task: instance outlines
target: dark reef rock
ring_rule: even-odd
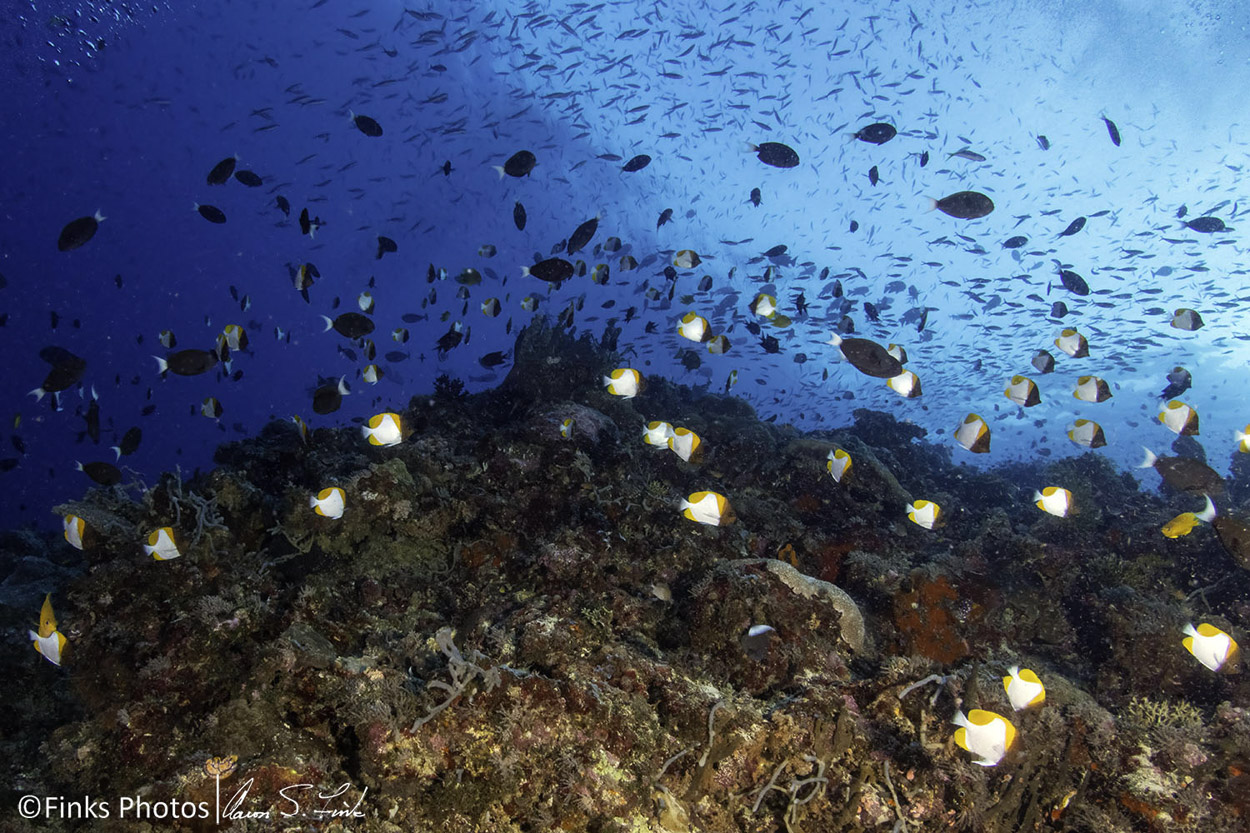
[[[209,757],[238,756],[222,795],[249,783],[248,811],[281,811],[281,791],[303,783],[365,797],[346,830],[832,831],[881,830],[1237,830],[1250,812],[1250,723],[1245,675],[1210,673],[1180,647],[1182,625],[1206,620],[1239,635],[1250,612],[1241,573],[1206,526],[1172,542],[1158,532],[1188,496],[1145,494],[1097,455],[988,472],[951,464],[947,448],[928,445],[920,428],[863,410],[852,429],[807,435],[759,421],[746,404],[656,380],[634,401],[607,396],[600,376],[623,361],[597,344],[538,322],[520,333],[513,370],[497,391],[413,398],[401,415],[411,434],[396,448],[370,448],[355,428],[315,430],[305,442],[288,422],[218,449],[216,470],[186,480],[172,473],[144,494],[98,489],[62,508],[86,519],[92,538],[87,552],[13,536],[3,538],[1,677],[0,828],[37,830],[11,814],[20,793],[214,802],[216,782],[204,770]],[[1012,717],[1020,741],[998,768],[982,769],[951,742],[955,709],[987,708]],[[69,644],[60,670],[41,659],[24,638],[48,589]],[[657,418],[694,429],[707,448],[697,465],[642,443],[642,426]],[[705,488],[724,492],[739,516],[729,527],[700,526],[681,517],[679,500]],[[1042,707],[1012,714],[1000,678],[1013,663],[1035,669],[1049,689]],[[1080,513],[1060,520],[1032,506],[1031,485],[1054,481],[1072,488]],[[929,532],[905,519],[912,496],[936,499],[948,508],[949,523]],[[139,548],[151,529],[171,525],[183,557],[157,563]],[[330,482],[344,489],[347,507],[339,520],[314,515],[307,498]],[[823,458],[835,446],[851,453],[855,468],[842,484],[826,475]],[[153,820],[150,830],[213,830],[213,825]],[[134,822],[112,818],[90,829],[131,831]],[[753,624],[773,629],[749,644],[742,637]]]

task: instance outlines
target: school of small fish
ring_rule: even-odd
[[[305,13],[326,18],[335,49],[355,50],[353,78],[333,96],[293,60],[252,49],[234,70],[261,99],[219,115],[227,127],[200,131],[193,173],[168,186],[180,211],[156,228],[128,226],[126,211],[67,186],[39,244],[66,270],[102,268],[92,257],[150,236],[187,234],[224,250],[263,248],[268,256],[223,275],[192,274],[232,310],[228,324],[172,307],[124,337],[143,347],[147,367],[117,367],[81,346],[52,310],[52,344],[22,346],[32,403],[83,420],[79,441],[111,438],[114,459],[77,460],[76,469],[102,487],[123,482],[122,460],[165,416],[157,407],[176,396],[180,410],[222,433],[257,364],[275,361],[304,386],[303,400],[271,406],[308,443],[308,411],[332,426],[340,409],[362,399],[361,442],[386,449],[404,441],[406,427],[390,407],[412,393],[406,382],[447,371],[488,387],[508,371],[510,337],[537,312],[569,332],[592,332],[629,361],[601,375],[603,391],[626,400],[647,395],[648,376],[662,375],[718,393],[740,392],[766,417],[814,429],[848,422],[847,399],[919,424],[968,453],[992,460],[1010,435],[1010,459],[1111,448],[1122,456],[1206,433],[1211,399],[1249,334],[1237,324],[1247,269],[1234,267],[1242,200],[1228,184],[1242,163],[1195,170],[1131,206],[1103,198],[1101,181],[1062,177],[1064,166],[1097,142],[1106,180],[1150,163],[1152,118],[1120,106],[1049,122],[980,126],[957,102],[977,91],[978,50],[933,34],[939,23],[903,6],[856,18],[825,9],[731,4],[691,20],[667,2],[642,8],[631,27],[606,26],[613,5],[574,2],[559,8],[353,9],[350,20],[318,0]],[[1236,522],[1218,509],[1222,475],[1200,461],[1147,452],[1143,466],[1206,506],[1163,523],[1160,537],[1175,540],[1206,524],[1218,535]],[[1017,729],[1002,715],[974,708],[954,715],[955,742],[987,767],[1012,751]],[[1181,645],[1212,672],[1236,668],[1237,643],[1212,624],[1187,625]],[[640,427],[642,443],[699,466],[706,440],[686,427],[655,420]],[[674,504],[693,523],[727,527],[737,520],[731,500],[708,485]],[[1002,682],[1013,710],[1039,707],[1046,691],[1034,671],[1012,667]],[[1035,483],[1032,502],[1057,523],[1082,510],[1064,483]],[[66,648],[48,597],[30,638],[43,657],[58,665]],[[343,487],[331,483],[308,495],[309,510],[330,524],[353,510]],[[156,561],[181,558],[179,531],[163,526],[135,544]],[[949,508],[919,496],[906,509],[907,520],[938,535]],[[832,446],[825,471],[839,488],[857,477],[850,453]],[[777,83],[745,58],[762,49],[783,73],[807,79],[802,90]],[[1213,454],[1250,450],[1249,427],[1215,436]],[[29,457],[17,415],[2,470],[14,470]],[[92,533],[81,517],[63,518],[65,540],[80,549]],[[479,58],[509,78],[485,96]],[[760,624],[747,633],[754,651],[776,635]],[[734,199],[704,199],[704,183],[734,190]],[[145,390],[142,407],[127,412],[125,389]],[[876,65],[880,40],[902,58]],[[110,282],[122,292],[128,267],[119,261]],[[563,439],[578,431],[571,416],[556,425]],[[176,109],[175,100],[157,96],[150,106]]]

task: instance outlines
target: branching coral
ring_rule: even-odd
[[[499,668],[494,666],[484,667],[477,663],[488,658],[476,650],[472,651],[470,659],[465,659],[454,642],[453,633],[451,627],[443,627],[436,632],[434,639],[438,648],[446,658],[451,679],[450,684],[439,681],[429,681],[426,686],[447,692],[447,697],[440,703],[432,708],[425,716],[418,718],[410,730],[415,732],[418,728],[434,719],[460,697],[474,680],[480,678],[486,691],[492,690],[501,683],[502,679]]]

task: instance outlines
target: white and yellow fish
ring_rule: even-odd
[[[1250,423],[1242,430],[1235,432],[1235,441],[1237,442],[1239,452],[1244,453],[1250,453]]]
[[[1195,436],[1199,434],[1199,418],[1197,412],[1190,406],[1179,400],[1170,400],[1163,407],[1158,416],[1159,421],[1170,430],[1181,436]]]
[[[178,558],[182,555],[177,546],[174,537],[174,532],[171,527],[165,526],[154,531],[148,536],[147,543],[142,546],[146,554],[152,555],[155,560],[170,560]]]
[[[1067,433],[1070,440],[1075,443],[1092,449],[1106,446],[1106,441],[1104,431],[1098,423],[1090,420],[1078,419]]]
[[[841,483],[850,471],[852,467],[852,460],[849,454],[841,448],[838,448],[830,451],[827,458],[826,467],[827,471],[835,482]]]
[[[685,517],[689,520],[708,525],[722,526],[731,524],[736,518],[732,508],[726,498],[721,494],[710,491],[701,491],[692,494],[680,503],[680,509]]]
[[[1023,407],[1031,407],[1040,403],[1040,392],[1034,381],[1022,375],[1013,375],[1003,394],[1014,403]]]
[[[749,308],[752,313],[758,316],[771,320],[777,314],[776,301],[775,296],[765,293],[761,293],[750,303]]]
[[[345,491],[338,487],[328,487],[309,497],[309,506],[319,515],[332,519],[338,519],[342,517],[345,507]]]
[[[674,260],[673,265],[678,268],[683,269],[692,269],[698,266],[702,262],[700,257],[694,250],[686,249],[677,251]]]
[[[673,427],[670,423],[662,421],[652,421],[645,426],[643,434],[643,439],[646,444],[657,447],[662,447],[667,448],[670,440],[674,435],[674,431]]]
[[[1222,669],[1235,670],[1239,659],[1239,647],[1229,634],[1208,623],[1201,623],[1196,628],[1191,624],[1187,624],[1184,629],[1183,645],[1201,664],[1214,672]]]
[[[409,330],[404,327],[398,327],[393,330],[391,336],[394,341],[398,343],[405,343],[409,340],[410,336]]]
[[[401,419],[399,415],[391,412],[383,412],[372,417],[361,429],[362,436],[372,445],[386,447],[398,445],[403,439]]]
[[[1065,488],[1054,486],[1049,486],[1034,492],[1033,499],[1038,508],[1043,511],[1061,518],[1066,517],[1073,509],[1073,497],[1071,492]]]
[[[887,347],[886,352],[897,360],[901,364],[906,364],[908,360],[908,356],[906,350],[900,345],[891,342]]]
[[[1195,331],[1201,328],[1204,324],[1200,314],[1195,310],[1188,308],[1177,308],[1170,323],[1173,328],[1189,331]]]
[[[940,507],[934,502],[921,499],[907,505],[908,519],[926,529],[932,530],[937,525],[941,512]]]
[[[976,757],[973,762],[984,767],[995,766],[1003,759],[1014,744],[1016,736],[1016,729],[1009,720],[993,712],[974,708],[967,715],[958,710],[952,722],[960,728],[955,731],[955,742],[962,748],[970,752]]]
[[[574,418],[568,417],[561,421],[559,428],[560,437],[568,439],[572,436],[575,423]]]
[[[731,345],[729,340],[724,334],[718,334],[708,339],[707,344],[707,349],[710,354],[723,354],[729,351]]]
[[[292,415],[291,420],[296,427],[302,442],[306,444],[308,437],[308,428],[306,424],[299,415]]]
[[[1045,700],[1045,687],[1035,673],[1029,669],[1022,669],[1013,665],[1008,670],[1008,676],[1003,677],[1004,688],[1014,710],[1019,711],[1026,708],[1042,704]]]
[[[41,611],[38,631],[28,631],[28,637],[32,640],[34,648],[51,663],[60,667],[63,652],[67,644],[67,638],[57,630],[57,625],[50,599],[50,593],[45,596]]]
[[[1076,358],[1089,357],[1088,340],[1074,328],[1068,328],[1061,331],[1060,336],[1054,340],[1055,345],[1069,357]]]
[[[1087,375],[1079,377],[1073,395],[1079,400],[1094,403],[1102,403],[1113,396],[1106,381],[1097,376]]]
[[[368,364],[362,372],[362,377],[364,381],[370,384],[376,384],[383,375],[383,371],[375,364]]]
[[[667,442],[668,447],[684,461],[689,462],[697,462],[701,459],[703,451],[701,438],[694,432],[682,427],[676,427]]]
[[[532,312],[536,310],[540,301],[536,296],[530,295],[526,295],[521,302],[521,308],[527,312]]]
[[[480,308],[484,315],[494,318],[500,314],[501,310],[501,302],[496,298],[492,297],[487,299],[482,303]]]
[[[969,413],[954,432],[955,439],[961,446],[973,453],[988,453],[990,449],[991,434],[987,424],[980,416],[974,413]]]
[[[909,370],[905,370],[901,373],[886,380],[886,385],[893,391],[906,398],[915,398],[921,396],[922,392],[920,380],[916,374]]]
[[[66,514],[63,519],[63,527],[65,540],[76,549],[83,550],[84,546],[83,540],[86,529],[85,522],[81,517],[71,514]]]
[[[635,397],[645,386],[645,380],[637,370],[630,368],[619,368],[612,371],[610,375],[603,377],[603,383],[609,394],[627,399]]]
[[[704,342],[711,338],[711,332],[708,320],[692,311],[682,317],[677,328],[678,333],[684,338],[697,342]]]
[[[369,314],[373,312],[375,304],[375,300],[371,292],[367,291],[363,291],[358,296],[357,300],[359,309],[364,313]]]

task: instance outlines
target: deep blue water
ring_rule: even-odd
[[[731,373],[761,416],[811,429],[848,423],[855,408],[877,407],[922,425],[941,444],[968,411],[982,414],[994,434],[989,455],[954,454],[977,464],[1084,452],[1065,436],[1076,417],[1096,419],[1107,432],[1105,453],[1126,467],[1175,439],[1155,418],[1165,375],[1177,363],[1193,371],[1193,389],[1180,397],[1201,415],[1201,437],[1213,466],[1224,472],[1247,408],[1243,194],[1247,13],[1231,4],[877,3],[398,4],[327,1],[319,3],[158,5],[15,3],[0,11],[5,102],[0,241],[3,437],[3,523],[56,523],[49,508],[91,486],[74,462],[114,461],[113,446],[132,425],[143,428],[142,446],[122,461],[150,483],[162,469],[208,467],[215,445],[297,413],[312,426],[341,424],[404,404],[445,372],[478,390],[496,384],[508,370],[478,364],[529,320],[526,295],[553,317],[577,302],[575,327],[597,334],[615,318],[629,363],[641,371],[722,392]],[[925,395],[906,401],[838,359],[826,340],[845,314],[861,336],[905,346]],[[242,378],[157,376],[158,334],[172,330],[179,348],[209,349],[227,324],[246,327],[251,345],[231,366]],[[380,383],[364,382],[361,346],[323,328],[322,316],[352,310],[372,281]],[[588,273],[554,287],[520,273],[596,215],[599,230],[583,254]],[[81,383],[62,394],[59,411],[29,395],[49,371],[38,352],[54,344],[88,360]],[[927,200],[966,189],[989,194],[997,208],[986,218],[964,221],[927,208]],[[675,334],[678,318],[693,309],[733,343],[717,356]],[[310,390],[342,375],[353,390],[336,414],[314,415]],[[58,252],[61,227],[98,210],[107,218],[84,247]],[[264,185],[207,185],[209,169],[233,153]],[[1002,396],[1008,379],[1020,372],[1038,381],[1043,404],[1024,412]],[[747,143],[786,142],[802,161],[786,170],[762,165]],[[758,292],[773,291],[792,326],[775,328],[747,309]],[[1098,405],[1073,399],[1077,376],[1103,376],[1115,396]],[[1091,357],[1069,360],[1052,345],[1064,325],[1088,336]],[[493,168],[524,148],[539,160],[528,178],[500,178]],[[293,286],[289,269],[310,261],[321,272],[305,303]],[[900,132],[881,146],[853,140],[854,130],[884,120]],[[1085,276],[1092,293],[1081,298],[1060,286],[1056,261]],[[1194,333],[1168,326],[1176,307],[1198,309],[1206,325]],[[101,439],[80,438],[92,389],[99,396]],[[1232,231],[1196,234],[1177,219],[1218,216]],[[686,248],[703,260],[671,282],[661,273]],[[466,340],[440,360],[434,341],[461,321]],[[303,207],[326,223],[313,238],[301,234],[295,217]],[[1055,374],[1036,374],[1029,361],[1043,347],[1058,358]],[[470,266],[485,276],[462,300],[454,277]],[[196,202],[220,207],[228,222],[212,225],[191,209]],[[384,135],[367,137],[348,114],[376,118]],[[644,170],[623,173],[623,162],[642,152],[653,158]],[[747,323],[778,339],[779,353],[767,353]],[[378,234],[394,239],[399,251],[376,259]],[[199,413],[208,396],[222,403],[220,421]],[[598,263],[612,266],[607,286],[590,281]],[[611,254],[593,250],[615,235],[625,247]],[[524,232],[512,222],[517,200],[529,215]],[[493,296],[503,309],[494,319],[479,310]],[[1079,216],[1089,220],[1076,235],[1059,236]],[[1112,144],[1103,116],[1117,124],[1122,143]],[[1071,309],[1062,321],[1049,315],[1055,300]],[[679,360],[690,349],[701,359],[693,371]],[[412,338],[401,345],[390,334],[403,325]],[[449,277],[428,284],[431,264]],[[643,265],[620,271],[626,253]],[[950,156],[966,148],[986,161]]]

